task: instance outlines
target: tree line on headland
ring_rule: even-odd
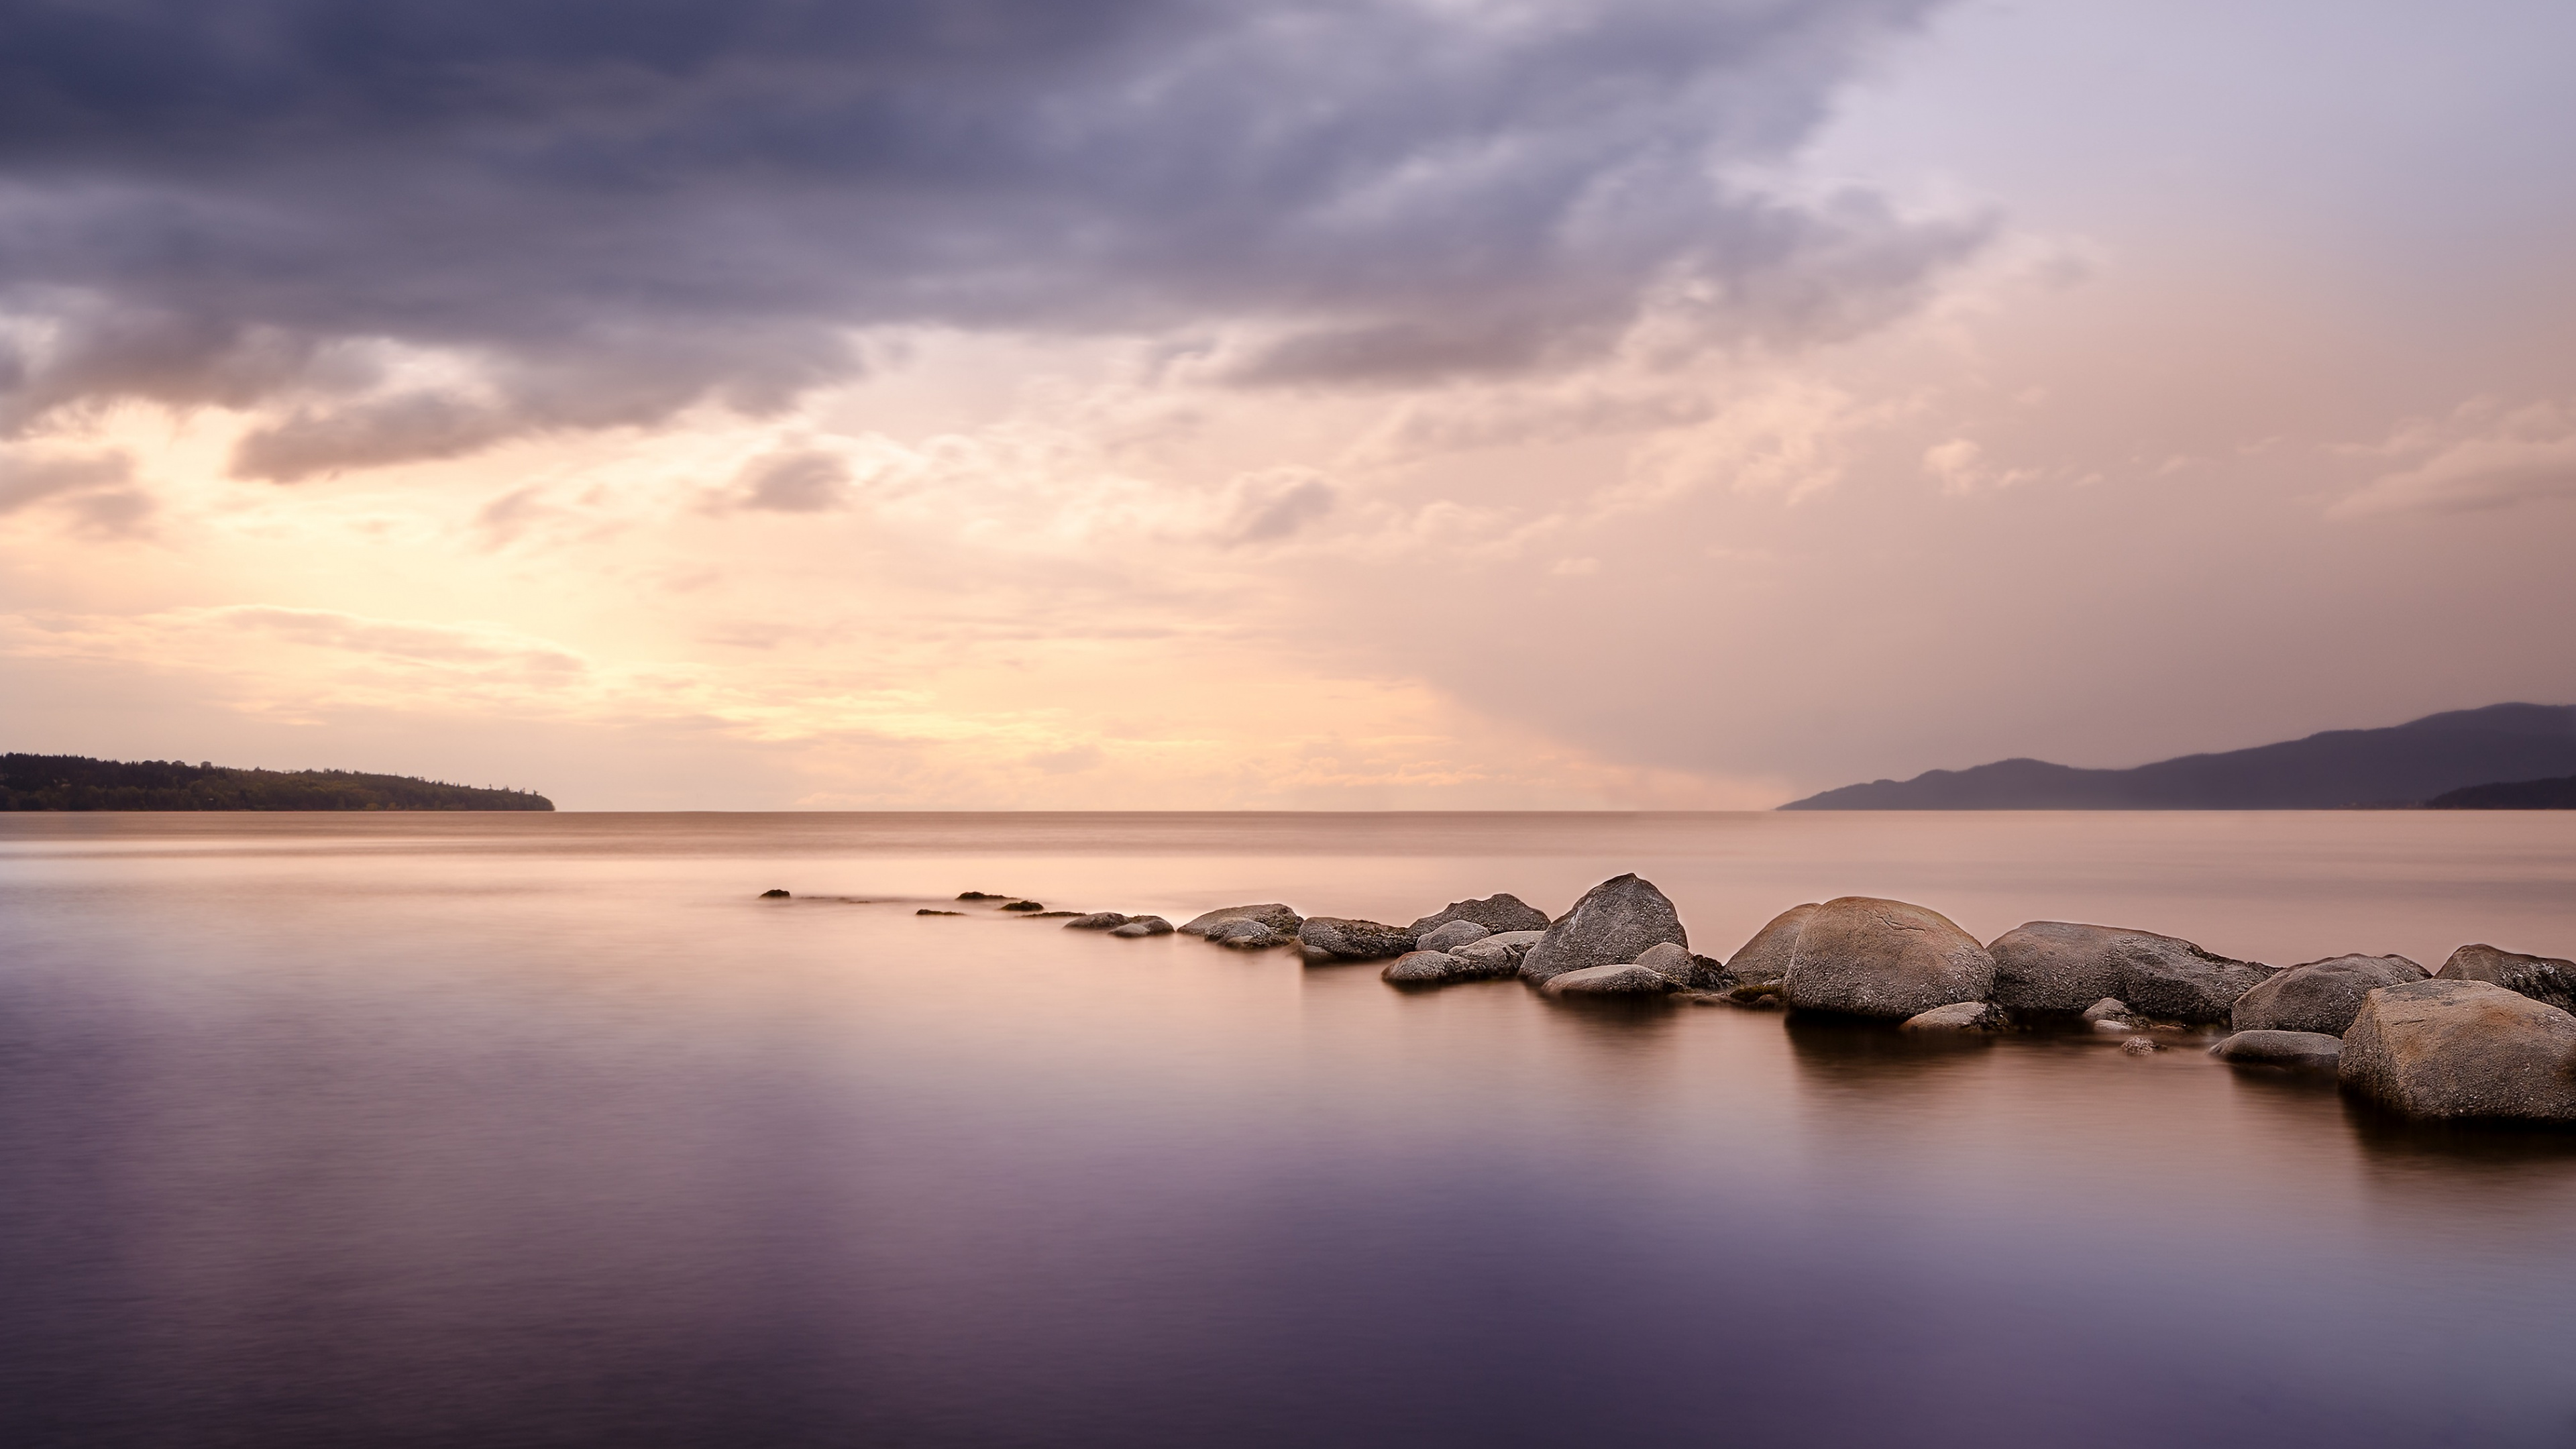
[[[354,811],[369,810],[552,811],[550,799],[530,791],[466,786],[405,777],[334,770],[281,772],[169,761],[116,762],[77,756],[0,753],[0,811]]]

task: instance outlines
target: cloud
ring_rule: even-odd
[[[1228,518],[1217,537],[1229,547],[1282,540],[1331,512],[1338,499],[1332,486],[1310,470],[1299,468],[1279,468],[1237,477],[1228,488]]]
[[[0,450],[0,517],[43,503],[53,503],[71,517],[79,531],[99,536],[132,536],[143,532],[156,506],[150,495],[132,484],[133,459],[121,451],[50,455]]]
[[[2460,512],[2499,509],[2545,500],[2576,498],[2576,410],[2542,402],[2507,412],[2490,401],[2468,403],[2443,422],[2411,424],[2368,453],[2413,459],[2408,466],[2385,473],[2328,507],[2329,516],[2352,517],[2408,512]]]
[[[846,507],[854,475],[849,462],[838,454],[815,450],[798,450],[769,454],[746,465],[736,481],[735,505],[748,510],[799,513],[830,511]]]
[[[1792,154],[1872,48],[1916,25],[1940,0],[1320,0],[1289,6],[1170,0],[675,0],[643,10],[599,0],[457,5],[453,0],[129,0],[111,7],[0,0],[0,320],[15,319],[0,367],[0,425],[121,398],[258,410],[232,461],[238,474],[288,481],[408,459],[452,457],[522,433],[653,424],[700,403],[762,413],[859,366],[858,334],[891,326],[1220,337],[1221,376],[1242,384],[1377,385],[1559,365],[1595,354],[1648,321],[1692,345],[1797,344],[1876,325],[1979,239],[1975,229],[1909,222],[1867,195],[1792,201],[1737,178]]]

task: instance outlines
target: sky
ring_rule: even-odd
[[[2576,11],[2559,0],[1977,3],[1973,0],[233,0],[0,0],[0,749],[398,773],[539,789],[570,809],[1759,808],[1844,783],[2021,755],[2108,767],[2509,700],[2576,703],[2576,89]]]

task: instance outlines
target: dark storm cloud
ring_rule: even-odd
[[[1716,168],[1779,157],[1805,135],[1853,61],[1939,0],[1326,0],[1268,5],[1139,0],[0,0],[0,305],[22,322],[0,363],[12,423],[109,397],[274,409],[235,461],[244,473],[288,480],[339,467],[459,454],[522,431],[652,422],[700,400],[759,410],[853,368],[849,332],[886,323],[1155,333],[1247,322],[1278,339],[1234,368],[1237,381],[1356,383],[1546,365],[1603,346],[1654,293],[1701,314],[1712,338],[1800,340],[1882,316],[1969,238],[1903,224],[1863,201],[1810,209],[1729,187]],[[472,378],[425,383],[397,365],[402,347],[462,354]]]

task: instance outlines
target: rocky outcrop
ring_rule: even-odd
[[[1630,963],[1654,945],[1669,943],[1688,949],[1688,937],[1670,900],[1653,885],[1630,872],[1604,882],[1589,890],[1564,917],[1549,925],[1521,963],[1522,977],[1539,985],[1562,973],[1602,966]]]
[[[1300,928],[1303,919],[1294,910],[1282,903],[1262,903],[1215,909],[1197,916],[1178,928],[1181,933],[1203,936],[1213,927],[1223,921],[1245,919],[1257,921],[1284,936],[1294,936]]]
[[[1560,972],[1549,977],[1540,987],[1546,994],[1559,997],[1653,996],[1669,993],[1678,988],[1672,978],[1648,965],[1637,963],[1617,963]]]
[[[1798,941],[1808,920],[1820,908],[1816,902],[1795,906],[1772,919],[1725,963],[1726,985],[1738,989],[1771,986],[1785,981]]]
[[[1296,938],[1293,933],[1284,933],[1264,921],[1250,918],[1237,918],[1217,922],[1203,931],[1203,938],[1212,943],[1240,950],[1256,950],[1292,944]]]
[[[2236,1000],[2273,974],[2270,967],[2215,955],[2185,940],[2142,931],[2063,922],[2030,922],[2000,936],[1987,948],[1997,968],[1993,999],[2016,1014],[2078,1013],[2103,997],[2117,998],[2145,1016],[2206,1024],[2227,1021]]]
[[[2344,1036],[2339,1074],[2343,1087],[2410,1116],[2443,1119],[2482,1118],[2576,1123],[2576,1016],[2495,984],[2483,981],[2425,979],[2378,988],[2369,993]]]
[[[2010,1020],[2003,1010],[1988,1001],[1963,1001],[1934,1008],[1907,1018],[1901,1023],[1900,1030],[1920,1032],[1950,1032],[1981,1033],[2002,1030]]]
[[[1111,930],[1128,924],[1132,918],[1122,913],[1114,912],[1095,912],[1076,916],[1064,921],[1064,929],[1099,930]]]
[[[1417,942],[1411,929],[1362,920],[1318,916],[1305,919],[1296,932],[1302,955],[1309,964],[1374,960],[1399,956],[1414,949]]]
[[[1135,938],[1171,934],[1175,928],[1165,919],[1155,914],[1133,918],[1111,930],[1109,934],[1114,937]]]
[[[1793,1009],[1899,1020],[1951,1003],[1988,999],[1994,984],[1995,964],[1983,947],[1940,913],[1918,905],[1874,898],[1846,897],[1822,903],[1804,923],[1785,982],[1786,1001]]]
[[[1494,933],[1545,930],[1550,924],[1549,916],[1508,893],[1498,893],[1490,897],[1454,902],[1440,911],[1416,920],[1411,927],[1419,935],[1455,921],[1473,922]]]
[[[2230,1065],[2335,1072],[2344,1046],[2340,1037],[2321,1033],[2265,1029],[2237,1032],[2210,1048],[2210,1055]]]
[[[2270,1029],[2343,1035],[2368,994],[2373,989],[2427,978],[2423,967],[2403,957],[2349,955],[2294,965],[2276,973],[2238,999],[2232,1013],[2232,1026],[2238,1031]]]
[[[1381,972],[1382,978],[1391,984],[1411,986],[1445,985],[1464,981],[1507,978],[1515,974],[1516,962],[1506,954],[1495,953],[1480,957],[1430,950],[1414,950],[1396,959]]]
[[[1421,949],[1447,951],[1469,944],[1494,933],[1487,927],[1471,920],[1451,920],[1426,930],[1416,926],[1417,941]]]
[[[2460,946],[2434,975],[2435,979],[2485,981],[2566,1011],[2576,1012],[2576,961],[2520,954],[2484,944]]]

